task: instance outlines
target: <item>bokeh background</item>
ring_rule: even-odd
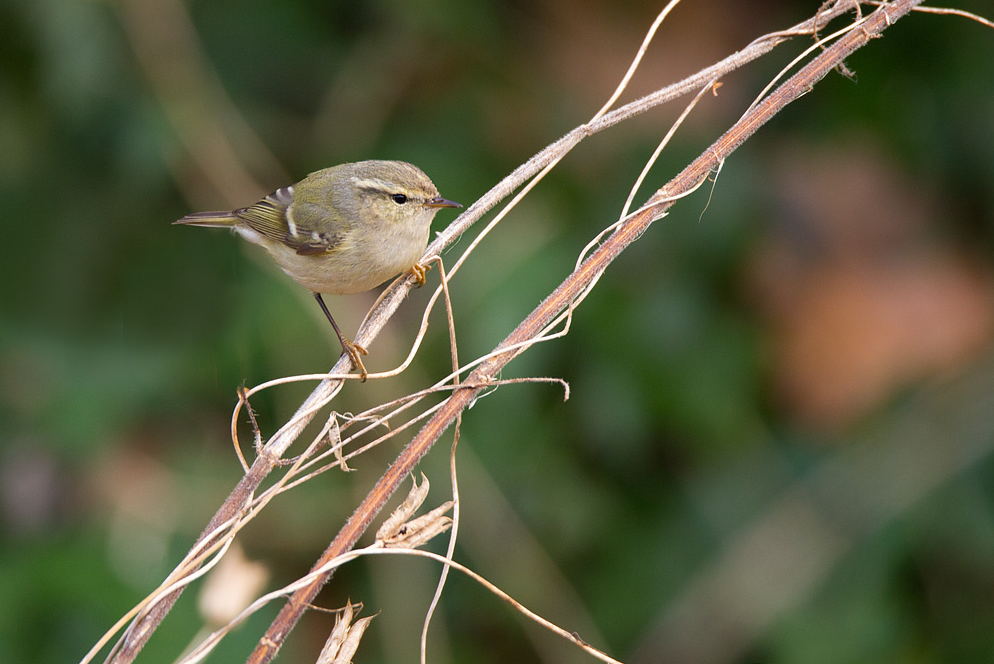
[[[569,337],[534,348],[509,366],[504,376],[558,375],[572,385],[570,401],[553,385],[504,386],[466,414],[459,451],[463,520],[457,556],[525,603],[626,662],[994,662],[994,104],[994,31],[960,18],[914,14],[849,60],[855,79],[833,74],[733,154],[714,185],[681,202],[615,262],[577,313]],[[662,2],[353,1],[1,0],[0,56],[0,646],[5,662],[74,662],[178,561],[240,475],[227,435],[237,386],[331,367],[339,346],[308,294],[228,233],[169,226],[188,211],[241,206],[324,165],[373,157],[410,160],[430,174],[445,196],[468,204],[532,154],[589,117],[611,94]],[[562,279],[587,240],[616,217],[635,178],[681,106],[656,110],[585,142],[493,233],[452,286],[462,358],[486,353]],[[355,462],[357,473],[326,475],[276,501],[241,539],[252,571],[274,587],[305,571],[397,450],[396,443]],[[819,1],[685,0],[662,30],[624,100],[653,90],[814,13]],[[431,662],[574,662],[585,657],[457,575],[450,582],[428,646]],[[355,661],[415,661],[420,626],[438,570],[429,562],[391,558],[355,563],[339,572],[318,603],[335,608],[350,598],[378,612]],[[706,98],[647,179],[640,201],[715,139],[801,46],[799,42],[726,79],[716,98]],[[435,317],[425,349],[404,377],[345,388],[337,409],[353,411],[431,383],[449,370],[443,318]],[[138,661],[172,662],[204,622],[199,585],[186,593]],[[392,367],[413,337],[428,288],[415,292],[371,350],[370,370]],[[312,611],[291,637],[280,662],[313,662],[333,619]],[[253,401],[264,430],[274,431],[310,390],[300,385],[266,392]],[[276,611],[273,606],[230,637],[213,661],[241,661]],[[339,322],[353,330],[376,295],[330,299]],[[448,489],[446,451],[439,447],[423,463],[439,503]],[[990,12],[982,0],[961,0],[957,7]]]

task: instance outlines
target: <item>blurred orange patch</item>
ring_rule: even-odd
[[[753,259],[751,283],[759,305],[769,321],[775,388],[778,400],[800,423],[817,428],[839,428],[866,414],[900,388],[933,375],[958,368],[987,348],[994,331],[994,279],[939,234],[938,207],[920,186],[894,179],[898,168],[860,144],[849,149],[821,154],[807,146],[792,150],[782,166],[774,169],[782,196],[773,232]]]

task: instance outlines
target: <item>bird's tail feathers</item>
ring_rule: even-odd
[[[230,228],[236,224],[238,218],[230,212],[222,211],[210,211],[208,212],[200,212],[187,215],[172,223],[183,225],[188,225],[206,227],[217,227]]]

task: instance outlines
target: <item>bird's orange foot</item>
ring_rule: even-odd
[[[426,273],[432,268],[431,264],[423,265],[419,263],[415,263],[410,269],[411,272],[415,277],[419,287],[423,286],[426,282]]]
[[[359,370],[363,382],[367,380],[368,373],[361,359],[361,355],[368,355],[368,351],[364,348],[346,337],[341,338],[343,349],[347,355],[348,354],[354,365]]]

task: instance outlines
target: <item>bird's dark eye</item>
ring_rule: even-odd
[[[408,197],[404,194],[401,193],[391,194],[391,198],[397,205],[405,205],[408,201]]]

